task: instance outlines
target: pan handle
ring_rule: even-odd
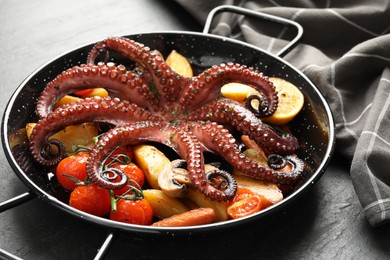
[[[255,11],[248,9],[236,6],[230,5],[222,5],[213,9],[209,14],[206,20],[204,28],[202,33],[208,34],[210,30],[211,24],[214,18],[218,13],[225,12],[231,12],[241,14],[266,20],[286,25],[295,27],[297,30],[297,34],[294,39],[293,39],[283,48],[275,55],[282,57],[292,50],[299,42],[303,35],[303,27],[298,23],[294,21],[280,17]]]
[[[104,256],[108,249],[110,245],[113,240],[114,236],[114,233],[112,232],[110,232],[106,238],[100,249],[99,248],[98,252],[94,258],[94,260],[98,260],[103,259]]]
[[[0,213],[7,210],[20,205],[31,200],[31,199],[35,198],[35,194],[32,192],[31,191],[27,191],[6,201],[0,203]]]

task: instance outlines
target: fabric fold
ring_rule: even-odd
[[[203,25],[210,11],[215,7],[226,4],[235,5],[296,21],[304,27],[304,37],[298,46],[284,57],[290,63],[302,71],[319,89],[329,104],[335,119],[337,145],[336,149],[352,167],[350,172],[352,181],[369,223],[375,227],[390,222],[390,130],[390,60],[390,1],[382,0],[368,2],[363,0],[349,1],[312,1],[300,0],[292,2],[287,0],[273,1],[220,0],[208,1],[175,0],[181,5]],[[250,43],[274,54],[283,48],[294,32],[287,27],[230,13],[225,13],[216,16],[210,32]]]

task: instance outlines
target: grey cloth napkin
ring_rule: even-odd
[[[296,21],[304,27],[304,37],[300,44],[283,58],[306,74],[322,93],[329,104],[335,119],[337,145],[336,150],[351,165],[350,172],[355,189],[369,223],[374,227],[390,222],[390,33],[390,2],[386,0],[367,1],[363,0],[348,1],[344,0],[333,1],[287,0],[249,1],[219,0],[209,1],[175,0],[180,4],[203,25],[210,10],[217,6],[226,4],[239,6]],[[217,16],[211,32],[248,42],[275,54],[285,43],[285,28],[279,26],[261,22],[230,13],[225,13]]]

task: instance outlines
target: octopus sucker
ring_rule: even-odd
[[[109,157],[110,153],[120,146],[129,144],[133,145],[149,141],[162,142],[167,138],[167,133],[161,132],[161,127],[165,124],[157,122],[140,121],[112,129],[102,135],[97,143],[92,150],[89,158],[86,164],[88,175],[91,180],[104,188],[113,189],[120,189],[126,185],[126,177],[124,173],[117,169],[110,168],[104,169],[104,161]],[[113,182],[104,177],[109,174],[120,177],[120,182]]]
[[[149,111],[142,109],[138,109],[138,106],[132,103],[125,101],[110,102],[112,98],[108,97],[103,98],[96,97],[92,98],[89,98],[65,105],[52,112],[46,117],[38,121],[32,132],[30,139],[30,150],[35,159],[41,164],[49,166],[53,166],[63,159],[64,154],[61,150],[57,156],[48,156],[46,159],[42,150],[43,144],[47,143],[50,136],[70,125],[74,125],[86,122],[95,122],[106,123],[115,126],[121,126],[133,122],[144,121],[148,119],[152,121],[158,122],[162,120],[161,118],[155,116]]]
[[[181,157],[187,161],[187,169],[189,173],[192,183],[196,188],[207,196],[215,199],[219,201],[226,201],[232,199],[235,193],[236,189],[236,184],[233,178],[231,178],[218,170],[213,174],[222,177],[227,180],[229,188],[223,191],[212,185],[207,176],[205,171],[204,164],[204,159],[203,155],[204,149],[202,149],[198,139],[192,132],[187,130],[188,129],[179,128],[174,136],[171,140],[172,145],[177,149],[178,153]]]
[[[276,171],[280,168],[275,168],[267,167],[260,163],[252,160],[241,153],[234,138],[226,129],[222,129],[228,132],[224,135],[220,135],[222,126],[218,125],[213,122],[206,122],[201,125],[195,123],[191,125],[190,129],[196,136],[198,140],[211,150],[220,156],[225,158],[229,164],[238,170],[244,173],[249,172],[253,172],[249,176],[254,178],[282,184],[292,184],[298,179],[300,174],[304,169],[304,163],[299,158],[292,156],[285,157],[281,156],[279,158],[290,164],[292,171],[284,172]],[[215,142],[215,135],[219,135],[218,141]]]
[[[261,117],[271,115],[278,107],[278,98],[274,85],[261,73],[249,67],[233,63],[216,65],[193,77],[187,78],[178,74],[169,67],[159,53],[142,44],[126,38],[117,37],[104,40],[98,43],[91,49],[85,65],[75,66],[63,72],[47,84],[38,100],[36,111],[40,118],[30,136],[30,151],[35,160],[42,165],[51,166],[56,165],[64,156],[64,145],[57,140],[49,139],[51,135],[67,126],[88,122],[96,122],[109,126],[109,130],[101,135],[98,142],[93,148],[87,164],[87,172],[93,182],[105,188],[116,189],[124,185],[126,179],[122,173],[115,170],[103,169],[102,165],[113,149],[124,144],[139,144],[149,142],[161,143],[173,149],[186,163],[192,185],[206,196],[214,200],[223,201],[232,200],[238,186],[230,173],[219,170],[209,173],[204,172],[205,152],[214,153],[247,176],[281,185],[294,185],[304,173],[305,165],[295,154],[299,147],[297,139],[290,133],[281,133],[276,129],[262,122]],[[260,114],[235,101],[222,97],[220,89],[227,82],[239,82],[250,85],[261,94],[264,105]],[[87,98],[52,110],[53,104],[61,97],[78,89],[103,86],[108,90],[110,97],[100,98]],[[270,166],[264,165],[249,158],[241,151],[235,138],[240,135],[247,135],[270,156]],[[112,63],[96,62],[99,52],[114,51],[130,59],[137,66],[130,72],[122,65]],[[228,184],[222,188],[214,182],[220,177]],[[279,170],[280,164],[289,164],[289,170],[283,171]],[[113,174],[121,179],[118,183],[112,181]],[[51,154],[52,147],[57,147],[58,153]]]
[[[182,84],[183,78],[179,76],[166,65],[165,61],[161,58],[159,53],[151,50],[147,47],[143,46],[132,40],[121,37],[112,37],[96,44],[89,53],[87,60],[87,64],[94,64],[99,53],[103,51],[109,50],[117,52],[133,61],[147,71],[146,75],[142,74],[146,82],[151,80],[154,82],[155,92],[164,97],[164,102],[175,102],[180,91],[179,85],[180,87]],[[169,89],[164,88],[169,78],[172,81]]]
[[[249,85],[256,89],[267,101],[268,105],[261,115],[262,116],[271,116],[275,111],[278,104],[278,99],[275,87],[264,75],[250,68],[236,64],[229,63],[218,65],[206,70],[201,74],[193,79],[193,81],[189,84],[193,86],[199,85],[199,87],[188,87],[183,91],[182,95],[190,95],[188,96],[196,95],[196,99],[192,100],[187,100],[182,103],[183,109],[188,109],[188,107],[197,107],[202,106],[210,101],[221,97],[220,90],[223,85],[230,82],[238,82]]]
[[[66,95],[82,89],[103,86],[109,93],[113,97],[119,97],[122,99],[131,101],[131,102],[139,105],[146,106],[152,111],[157,107],[156,100],[152,100],[147,96],[143,97],[138,94],[140,88],[141,90],[149,89],[145,85],[144,81],[130,72],[123,72],[115,66],[110,67],[101,63],[99,66],[93,65],[84,65],[76,66],[62,73],[49,83],[42,92],[37,102],[36,111],[37,115],[41,118],[46,117],[53,109],[54,104],[62,97]],[[92,69],[96,71],[96,73],[89,73]]]
[[[298,140],[291,134],[283,136],[279,134],[271,127],[263,122],[244,107],[235,101],[227,99],[219,99],[211,102],[187,114],[186,118],[190,121],[205,121],[207,120],[216,122],[223,125],[231,125],[241,132],[257,142],[260,147],[269,152],[284,154],[286,155],[295,152],[299,147]]]

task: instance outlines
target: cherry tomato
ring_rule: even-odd
[[[247,188],[241,187],[240,186],[237,190],[235,195],[232,201],[233,203],[237,201],[241,200],[247,197],[254,195],[254,192],[251,190]]]
[[[77,186],[71,193],[70,196],[69,205],[84,212],[92,214],[98,216],[103,216],[108,213],[109,213],[111,208],[111,204],[109,192],[107,189],[104,189],[95,184],[88,184],[86,185]]]
[[[243,217],[248,216],[257,212],[261,210],[264,206],[264,202],[261,196],[254,193],[250,190],[245,188],[238,188],[235,196],[231,204],[227,207],[227,212],[230,217],[234,219]]]
[[[126,162],[124,156],[127,156],[130,161],[134,160],[134,156],[132,148],[130,145],[125,145],[127,146],[122,146],[117,148],[110,156],[105,162],[105,164],[115,164],[115,161],[119,160],[120,162],[117,163],[123,164],[123,162]]]
[[[134,163],[131,163],[127,164],[116,164],[111,167],[119,169],[125,173],[127,177],[138,184],[139,185],[134,187],[140,189],[144,184],[145,182],[145,175],[143,171],[136,165]],[[126,186],[121,189],[115,190],[113,191],[116,196],[120,196],[126,192],[130,189],[130,184],[129,182]]]
[[[84,181],[87,175],[86,170],[86,162],[89,156],[89,152],[81,152],[74,155],[65,158],[57,165],[56,172],[56,176],[58,181],[64,189],[71,191],[74,190],[76,186],[77,180]]]
[[[86,95],[87,95],[92,92],[92,91],[91,87],[90,89],[86,89],[77,91],[72,94],[74,94],[78,96],[82,97]]]
[[[110,211],[110,219],[113,220],[133,224],[145,225],[149,225],[152,223],[153,215],[153,211],[151,206],[147,200],[143,199],[137,200],[133,200],[119,199],[117,202],[117,212]]]

